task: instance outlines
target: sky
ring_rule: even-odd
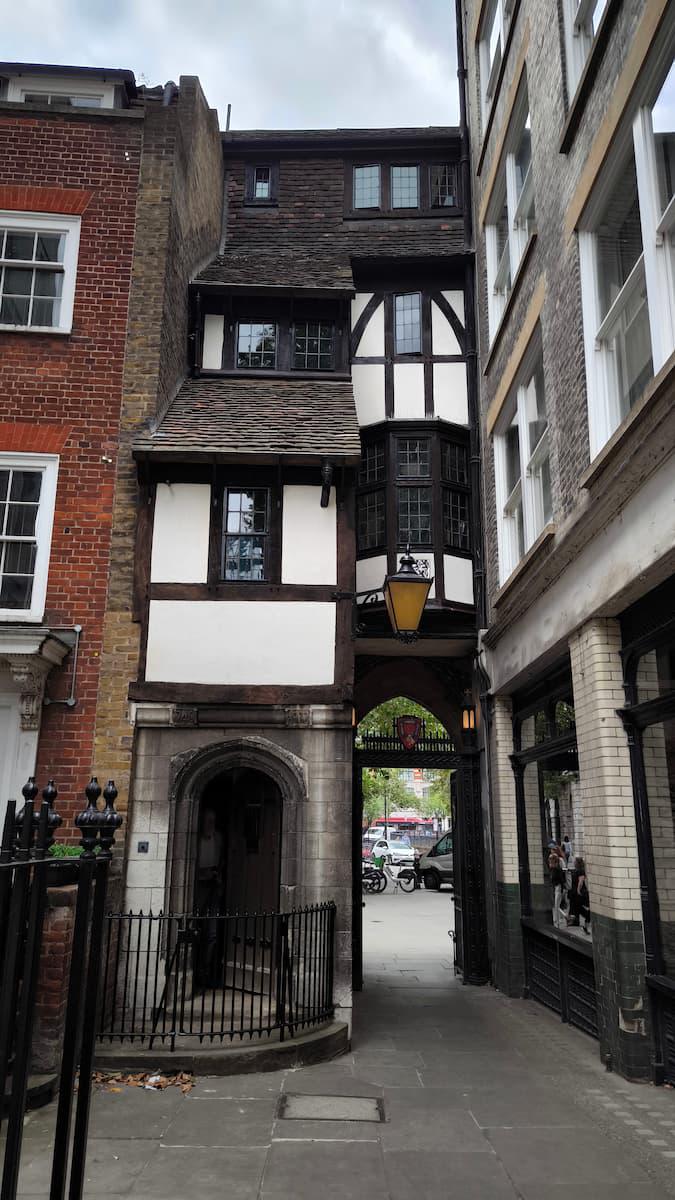
[[[198,75],[210,105],[217,108],[224,129],[227,104],[232,103],[232,128],[317,128],[456,124],[458,120],[454,0],[111,0],[5,0],[2,25],[2,60],[130,68],[139,82],[156,85],[183,75]]]

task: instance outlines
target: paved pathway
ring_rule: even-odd
[[[173,1088],[161,1093],[135,1090],[97,1093],[93,1102],[86,1196],[269,1200],[442,1200],[580,1200],[656,1200],[675,1195],[675,1100],[672,1091],[628,1084],[600,1067],[595,1044],[533,1003],[510,1001],[492,990],[464,988],[453,976],[448,935],[450,896],[421,892],[409,897],[387,894],[369,899],[366,911],[367,989],[358,1001],[352,1054],[329,1065],[229,1079],[202,1078],[187,1098]],[[382,1102],[385,1122],[280,1118],[280,1096],[374,1097]],[[47,1196],[48,1148],[54,1121],[53,1107],[28,1117],[21,1184],[23,1196]],[[309,1103],[314,1119],[325,1109],[318,1099]]]

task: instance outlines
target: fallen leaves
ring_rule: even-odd
[[[93,1083],[103,1090],[114,1093],[121,1093],[125,1087],[143,1088],[147,1090],[164,1090],[169,1087],[178,1087],[184,1095],[189,1093],[194,1086],[194,1076],[187,1072],[179,1072],[175,1074],[166,1075],[156,1072],[114,1073],[99,1071],[93,1073],[92,1078]]]

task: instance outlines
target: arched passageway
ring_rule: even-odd
[[[273,779],[261,771],[245,767],[233,767],[217,775],[205,785],[200,799],[199,828],[195,885],[195,906],[196,910],[217,909],[225,913],[277,911],[280,898],[282,802],[280,789]]]

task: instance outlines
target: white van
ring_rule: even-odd
[[[443,884],[453,885],[453,849],[452,832],[449,831],[427,852],[420,858],[419,867],[422,874],[425,888],[439,890]]]

